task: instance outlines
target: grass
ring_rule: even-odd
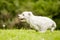
[[[52,32],[48,31],[45,33],[35,32],[37,31],[31,30],[27,30],[23,29],[17,30],[19,29],[7,30],[9,29],[5,30],[0,29],[0,40],[60,40],[60,31],[59,30],[57,31]]]

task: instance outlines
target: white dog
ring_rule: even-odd
[[[42,32],[46,32],[47,29],[51,29],[52,33],[56,27],[56,23],[54,21],[47,17],[39,16],[35,16],[31,13],[33,12],[28,12],[27,11],[23,12],[23,13],[18,15],[20,19],[25,19],[27,23],[29,23],[32,29],[33,28],[37,30]]]

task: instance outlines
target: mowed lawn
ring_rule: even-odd
[[[58,29],[56,32],[56,30],[53,32],[48,31],[45,33],[36,32],[35,30],[31,30],[21,29],[20,30],[16,29],[8,30],[9,29],[4,30],[0,29],[0,40],[60,40],[60,31]]]

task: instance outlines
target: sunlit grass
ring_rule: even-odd
[[[9,29],[5,30],[0,30],[0,40],[60,40],[60,31],[59,30],[57,31],[52,32],[48,31],[45,33],[36,32],[35,30],[27,30],[23,29],[17,30],[19,29],[7,30]]]

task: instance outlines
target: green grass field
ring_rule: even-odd
[[[9,29],[5,30],[0,29],[0,40],[60,40],[60,31],[59,30],[57,31],[52,32],[48,31],[46,33],[42,33],[34,31],[35,30],[31,30],[19,29],[21,30],[16,29],[8,30]]]

